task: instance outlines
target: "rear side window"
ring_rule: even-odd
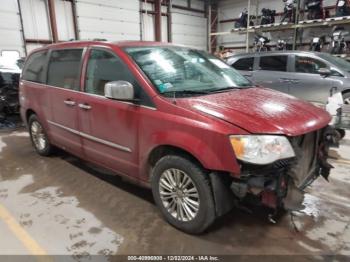
[[[327,68],[327,65],[324,63],[316,59],[308,57],[302,56],[296,56],[295,65],[295,71],[301,73],[319,74],[319,72],[318,72],[320,68]]]
[[[72,90],[79,90],[80,76],[80,68],[82,57],[83,49],[67,49],[63,50],[55,50],[51,52],[48,69],[48,75],[47,84],[53,86],[59,87]]]
[[[253,70],[254,58],[255,57],[252,57],[248,58],[242,58],[238,60],[233,64],[232,65],[236,70],[251,71]]]
[[[263,56],[261,57],[260,58],[260,68],[261,70],[272,71],[283,71],[283,72],[287,71],[287,56]]]
[[[46,72],[47,52],[48,51],[40,51],[32,54],[27,60],[23,71],[22,78],[24,80],[40,83],[45,83],[46,79],[45,78]]]

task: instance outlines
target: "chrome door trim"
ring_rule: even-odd
[[[132,152],[130,148],[125,147],[118,144],[112,143],[112,142],[101,139],[87,134],[85,133],[80,132],[80,135],[83,137],[99,143],[112,147],[118,149],[122,151],[128,152]]]
[[[72,129],[70,128],[59,124],[48,120],[48,123],[57,127],[59,127],[68,131],[75,134],[80,135],[80,132],[74,129]]]
[[[83,109],[86,110],[90,110],[92,107],[90,105],[86,104],[79,104],[78,106]]]
[[[131,153],[132,151],[130,148],[105,140],[98,138],[82,132],[80,132],[76,130],[48,120],[48,123],[57,127],[59,127],[72,133],[96,142],[112,147],[120,150],[123,151]]]
[[[96,97],[103,99],[109,99],[103,96],[89,93],[80,91],[80,90],[78,91],[70,89],[67,89],[59,87],[49,85],[26,80],[21,79],[21,81],[33,84],[40,85],[44,87],[56,88],[62,90],[64,90],[81,94],[83,94]],[[155,111],[157,110],[157,108],[143,105],[140,105],[133,103],[125,101],[115,100],[114,101],[125,104],[132,105],[138,107],[149,109]]]
[[[75,106],[76,103],[74,101],[68,100],[64,100],[64,104],[68,105],[69,106]]]

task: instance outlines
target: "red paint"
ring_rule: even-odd
[[[278,92],[262,88],[254,88],[191,98],[178,98],[175,104],[173,99],[160,96],[151,83],[122,49],[127,46],[145,46],[168,45],[154,42],[121,42],[117,43],[97,42],[71,42],[51,45],[41,49],[61,49],[59,48],[101,46],[111,50],[119,56],[128,67],[153,102],[155,109],[140,106],[86,94],[83,92],[86,67],[89,51],[85,53],[82,68],[80,92],[51,87],[22,80],[20,86],[20,96],[26,98],[21,100],[21,115],[25,122],[28,110],[34,111],[42,122],[52,143],[64,148],[84,159],[91,161],[142,182],[148,182],[149,176],[148,159],[152,150],[159,146],[168,145],[176,147],[186,151],[196,158],[207,170],[225,171],[239,177],[240,169],[229,141],[229,135],[254,133],[261,134],[278,134],[290,136],[294,136],[320,129],[329,123],[330,117],[326,112],[308,103]],[[125,152],[103,144],[92,141],[58,127],[51,125],[48,121],[58,122],[67,127],[104,140],[129,148],[132,152]],[[84,111],[77,106],[69,107],[65,106],[63,101],[68,99],[74,100],[76,104],[87,103],[91,105],[93,109],[89,111]]]

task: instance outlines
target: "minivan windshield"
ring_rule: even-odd
[[[252,86],[251,82],[244,77],[221,60],[203,51],[182,47],[171,47],[131,47],[124,49],[132,58],[149,78],[157,88],[160,93],[164,95],[175,94],[191,95],[202,94],[207,94],[217,92],[223,92],[231,89],[244,88]]]
[[[319,53],[320,57],[326,60],[343,70],[347,72],[350,72],[350,62],[342,58],[336,57],[332,55],[325,53]]]

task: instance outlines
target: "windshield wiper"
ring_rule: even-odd
[[[210,92],[206,90],[174,90],[172,91],[167,91],[161,93],[163,94],[209,94]]]
[[[210,90],[210,93],[215,93],[226,92],[224,91],[239,89],[244,89],[248,87],[224,87],[226,88],[222,88]]]

